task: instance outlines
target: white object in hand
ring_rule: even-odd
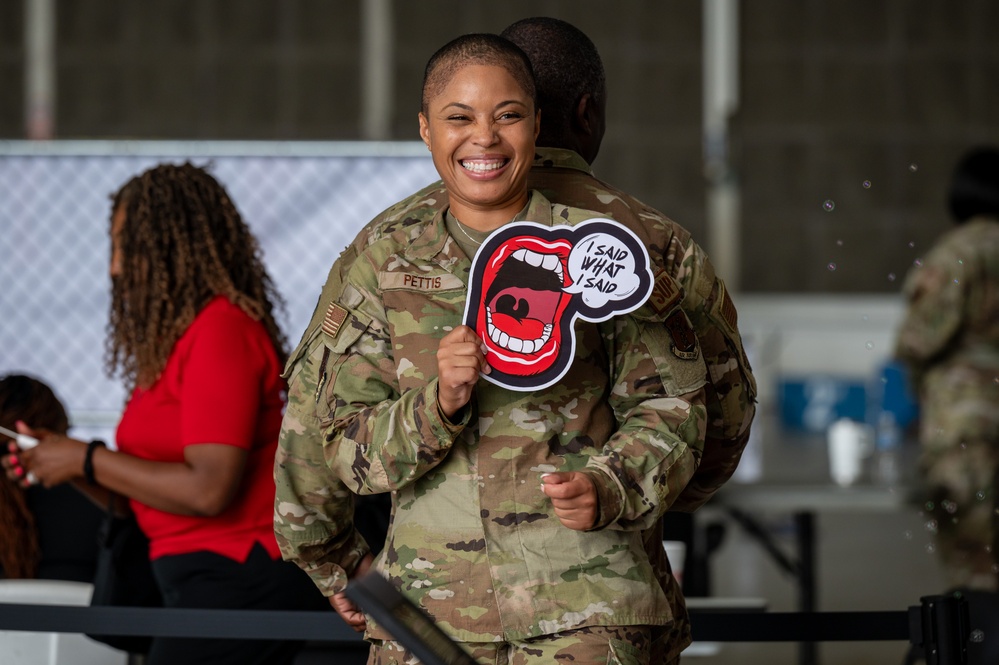
[[[17,432],[4,427],[0,426],[0,433],[1,433],[15,440],[19,448],[23,450],[35,447],[38,443],[38,439],[25,434],[21,434]]]

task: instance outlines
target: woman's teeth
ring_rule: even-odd
[[[463,160],[460,162],[464,169],[477,173],[483,173],[496,170],[504,166],[505,160],[474,161],[472,160]]]

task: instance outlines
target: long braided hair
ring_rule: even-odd
[[[35,520],[28,504],[25,490],[4,476],[0,480],[0,532],[3,536],[0,540],[0,566],[5,577],[14,579],[35,578],[41,555]],[[25,421],[35,427],[44,428],[60,434],[66,434],[69,425],[67,414],[62,404],[49,387],[41,381],[25,375],[12,374],[0,378],[0,425],[13,430],[17,420]],[[0,436],[5,451],[8,440]]]
[[[275,319],[274,309],[285,307],[262,263],[260,247],[222,185],[204,169],[185,162],[183,165],[161,164],[131,179],[112,198],[112,234],[116,212],[123,211],[124,223],[116,239],[121,259],[121,273],[114,277],[106,344],[106,368],[110,377],[120,373],[129,391],[136,386],[148,388],[160,377],[173,347],[203,307],[217,295],[225,296],[254,319],[263,322],[282,363],[286,355],[286,340]]]

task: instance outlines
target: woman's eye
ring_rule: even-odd
[[[502,120],[515,120],[523,118],[523,115],[517,112],[511,111],[501,113],[500,118]]]
[[[458,114],[454,114],[456,115],[451,115],[447,117],[447,121],[468,121],[468,117],[464,115]]]

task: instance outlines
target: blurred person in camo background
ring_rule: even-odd
[[[948,205],[956,226],[945,233],[909,274],[903,290],[909,305],[898,335],[897,355],[910,366],[921,408],[919,469],[925,485],[926,510],[935,523],[937,551],[949,583],[953,587],[997,591],[999,531],[997,495],[999,462],[999,149],[983,146],[967,153],[955,167],[948,193]]]

